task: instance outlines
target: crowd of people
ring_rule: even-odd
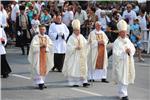
[[[144,60],[140,54],[146,49],[146,45],[141,41],[147,39],[147,31],[140,31],[150,29],[150,17],[149,12],[146,12],[146,8],[143,6],[139,6],[134,3],[128,3],[124,5],[115,4],[108,7],[102,6],[100,2],[91,2],[63,1],[58,3],[58,1],[34,1],[28,2],[24,1],[16,2],[18,1],[13,1],[6,4],[0,4],[0,20],[1,32],[3,33],[0,38],[0,45],[3,49],[3,53],[0,54],[4,61],[2,67],[6,66],[10,69],[6,74],[1,73],[5,79],[11,71],[5,57],[6,53],[4,49],[4,45],[6,45],[7,40],[6,35],[12,39],[12,40],[16,42],[16,46],[21,48],[22,55],[28,54],[28,59],[32,66],[31,71],[35,84],[37,84],[41,90],[46,87],[44,83],[46,76],[50,70],[55,71],[62,72],[68,79],[69,85],[74,87],[78,87],[82,85],[86,87],[90,86],[89,82],[100,81],[106,83],[110,83],[107,79],[107,72],[108,60],[111,55],[113,55],[113,76],[115,81],[118,85],[118,93],[121,100],[128,100],[127,87],[129,83],[134,83],[135,75],[134,62],[133,57],[135,53],[135,47],[138,55],[138,60],[144,62]],[[113,44],[110,51],[106,50],[109,44]],[[27,52],[25,52],[25,45],[27,48]]]

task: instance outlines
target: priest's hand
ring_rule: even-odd
[[[46,46],[47,45],[43,44],[39,47],[44,48],[46,48]]]
[[[102,40],[97,42],[99,43],[97,44],[104,44],[104,41]]]
[[[77,46],[76,49],[79,50],[81,49],[81,46]]]
[[[130,55],[131,50],[128,48],[124,51],[129,55]]]
[[[4,44],[5,44],[5,40],[2,38],[0,38],[1,43]]]

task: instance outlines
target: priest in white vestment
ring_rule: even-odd
[[[76,19],[72,21],[73,33],[69,38],[68,42],[67,43],[67,48],[64,64],[63,69],[62,71],[64,75],[68,78],[69,85],[74,87],[78,87],[82,85],[84,86],[82,87],[86,87],[90,85],[89,83],[88,85],[87,76],[88,69],[87,66],[87,50],[88,52],[87,47],[88,47],[87,40],[82,36],[84,35],[80,34],[80,21],[77,19]]]
[[[55,22],[51,24],[49,28],[49,32],[48,34],[51,40],[53,41],[54,45],[53,44],[54,48],[54,68],[53,66],[52,70],[53,72],[56,68],[60,73],[62,70],[62,69],[64,61],[66,50],[66,42],[67,38],[69,35],[69,31],[66,25],[62,22],[62,18],[61,15],[57,14],[59,15],[56,15]]]
[[[112,75],[115,82],[116,84],[117,82],[118,90],[118,94],[121,99],[122,100],[129,100],[128,97],[127,88],[130,83],[134,84],[135,74],[134,60],[133,56],[135,52],[135,48],[134,46],[126,35],[127,33],[127,24],[124,20],[120,20],[117,24],[117,27],[119,31],[119,36],[115,41],[113,47],[113,75]]]
[[[88,77],[89,81],[96,81],[94,80],[98,81],[101,80],[101,82],[109,83],[108,82],[106,79],[107,77],[107,72],[108,60],[106,46],[108,42],[108,39],[106,35],[101,29],[101,23],[97,21],[95,24],[95,29],[91,32],[90,33],[88,38],[88,42],[90,46],[90,49],[88,55],[88,59],[87,61],[89,70],[88,73]]]
[[[28,58],[29,61],[32,66],[31,69],[32,77],[36,85],[37,84],[40,87],[38,88],[42,90],[45,86],[44,84],[45,78],[48,73],[53,66],[53,55],[52,42],[48,36],[46,35],[45,34],[46,30],[45,26],[41,25],[40,28],[40,33],[34,36],[33,40],[32,40],[29,53]]]

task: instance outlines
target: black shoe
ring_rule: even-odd
[[[90,79],[90,80],[87,81],[89,82],[95,82],[95,80],[94,79]]]
[[[105,83],[109,83],[110,82],[105,79],[102,79],[101,82]]]
[[[2,74],[2,78],[8,78],[10,76],[8,74],[4,74],[3,76]]]
[[[44,83],[43,88],[47,88],[47,85],[46,87]]]
[[[91,85],[88,83],[83,83],[83,87],[87,87]]]
[[[129,96],[124,96],[126,97],[122,97],[121,100],[129,100],[128,97]]]
[[[55,70],[55,68],[53,68],[50,70],[54,72]]]
[[[58,70],[58,72],[62,72],[62,70]]]
[[[79,87],[79,85],[73,85],[73,87]]]
[[[39,89],[42,90],[43,90],[44,86],[44,84],[39,84]]]

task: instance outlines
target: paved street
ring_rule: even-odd
[[[2,83],[2,90],[1,92],[2,96],[2,100],[120,100],[117,96],[116,90],[116,86],[114,84],[111,80],[112,59],[111,58],[109,59],[108,74],[108,80],[111,82],[107,84],[99,82],[90,83],[92,85],[88,88],[81,87],[77,88],[68,87],[67,84],[66,78],[64,77],[62,73],[56,72],[49,72],[48,77],[47,75],[46,81],[47,89],[42,90],[38,90],[32,83],[32,81],[30,78],[30,66],[27,60],[27,56],[21,55],[21,53],[20,49],[16,48],[10,48],[10,46],[7,50],[7,59],[12,69],[12,73],[11,73],[9,78],[5,79],[1,79]],[[140,62],[142,63],[137,62],[137,58],[135,58],[136,76],[135,84],[133,85],[129,85],[128,91],[130,100],[150,100],[149,93],[150,95],[150,79],[149,75],[150,69],[150,59],[149,57],[145,57],[145,61],[144,63]]]

